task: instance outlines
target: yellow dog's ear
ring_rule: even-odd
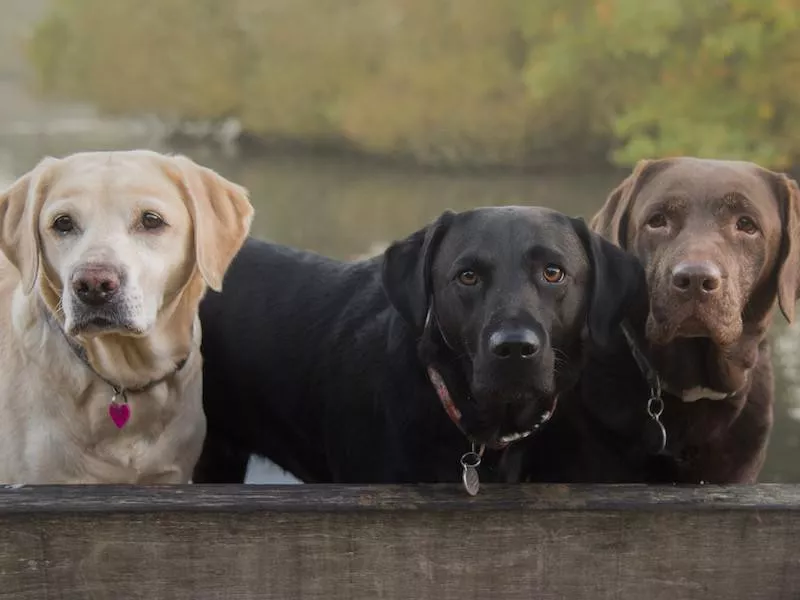
[[[209,287],[216,291],[220,291],[226,270],[240,249],[249,233],[254,211],[246,189],[227,180],[212,170],[201,166],[184,156],[175,156],[167,158],[171,164],[177,167],[179,175],[177,183],[182,189],[187,207],[193,222],[196,258],[201,275]]]
[[[60,161],[54,158],[46,157],[36,167],[13,183],[10,188],[0,193],[0,249],[20,273],[24,292],[30,293],[36,281],[39,267],[40,246],[39,231],[39,216],[47,193],[53,166]]]
[[[589,224],[591,230],[620,247],[627,249],[628,225],[630,214],[636,195],[641,188],[647,177],[656,172],[655,166],[665,167],[669,163],[669,159],[661,159],[659,160],[640,160],[636,165],[632,173],[611,192],[602,208],[591,220]]]

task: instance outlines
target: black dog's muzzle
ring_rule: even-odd
[[[441,374],[432,366],[428,364],[427,369],[428,376],[445,411],[451,420],[468,440],[474,442],[471,435],[464,427],[462,423],[462,415],[452,398],[451,394]],[[503,449],[515,442],[526,438],[533,434],[551,418],[558,400],[557,394],[553,401],[552,409],[543,413],[538,423],[528,430],[508,434],[497,439],[489,445],[492,449]],[[456,352],[438,324],[433,307],[433,301],[431,297],[423,331],[429,332],[436,328],[444,343],[451,351]]]

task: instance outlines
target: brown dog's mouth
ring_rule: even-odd
[[[678,326],[677,337],[693,338],[698,337],[711,337],[710,329],[708,327],[702,320],[695,316],[691,316]]]
[[[646,327],[647,338],[652,343],[658,345],[666,345],[678,338],[707,338],[713,341],[716,345],[724,347],[735,343],[742,333],[742,323],[741,318],[738,314],[730,315],[725,312],[720,311],[718,307],[689,301],[677,306],[659,310],[658,306],[653,304],[651,312],[648,316]]]

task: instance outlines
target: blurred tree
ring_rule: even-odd
[[[30,51],[44,94],[90,101],[111,113],[153,113],[166,118],[213,119],[235,114],[255,136],[316,142],[332,140],[378,154],[410,156],[421,162],[455,164],[526,164],[565,163],[605,156],[623,165],[642,157],[684,154],[751,159],[776,168],[796,164],[800,156],[800,102],[796,87],[800,86],[800,0],[661,0],[649,3],[638,0],[226,0],[166,0],[144,3],[133,0],[53,0],[53,10],[35,34]]]
[[[111,113],[152,113],[167,117],[191,119],[210,119],[238,113],[242,93],[241,88],[244,63],[234,12],[225,3],[214,0],[166,0],[153,3],[142,3],[137,0],[55,0],[52,12],[38,29],[32,41],[31,54],[39,76],[39,86],[46,93],[93,102],[101,110]]]
[[[535,103],[547,108],[558,97],[565,115],[583,115],[580,125],[593,136],[609,135],[617,142],[613,157],[618,163],[629,164],[642,157],[684,154],[724,158],[746,158],[778,168],[797,163],[800,147],[795,131],[800,123],[800,77],[800,3],[796,0],[715,0],[707,2],[688,0],[661,0],[649,3],[636,0],[542,0],[526,4],[526,31],[532,44],[526,80]]]

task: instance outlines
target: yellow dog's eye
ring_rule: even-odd
[[[74,223],[71,217],[67,215],[59,215],[53,222],[52,228],[59,233],[64,234],[68,233],[74,230]]]
[[[476,285],[479,281],[479,276],[473,271],[468,269],[463,271],[458,274],[458,279],[460,283],[466,286],[472,286]]]
[[[564,270],[560,267],[554,264],[548,264],[543,270],[542,275],[546,282],[553,284],[559,283],[563,281],[565,277]]]
[[[163,218],[159,215],[151,211],[147,211],[142,214],[141,221],[142,227],[147,230],[156,230],[162,228],[165,224]]]

